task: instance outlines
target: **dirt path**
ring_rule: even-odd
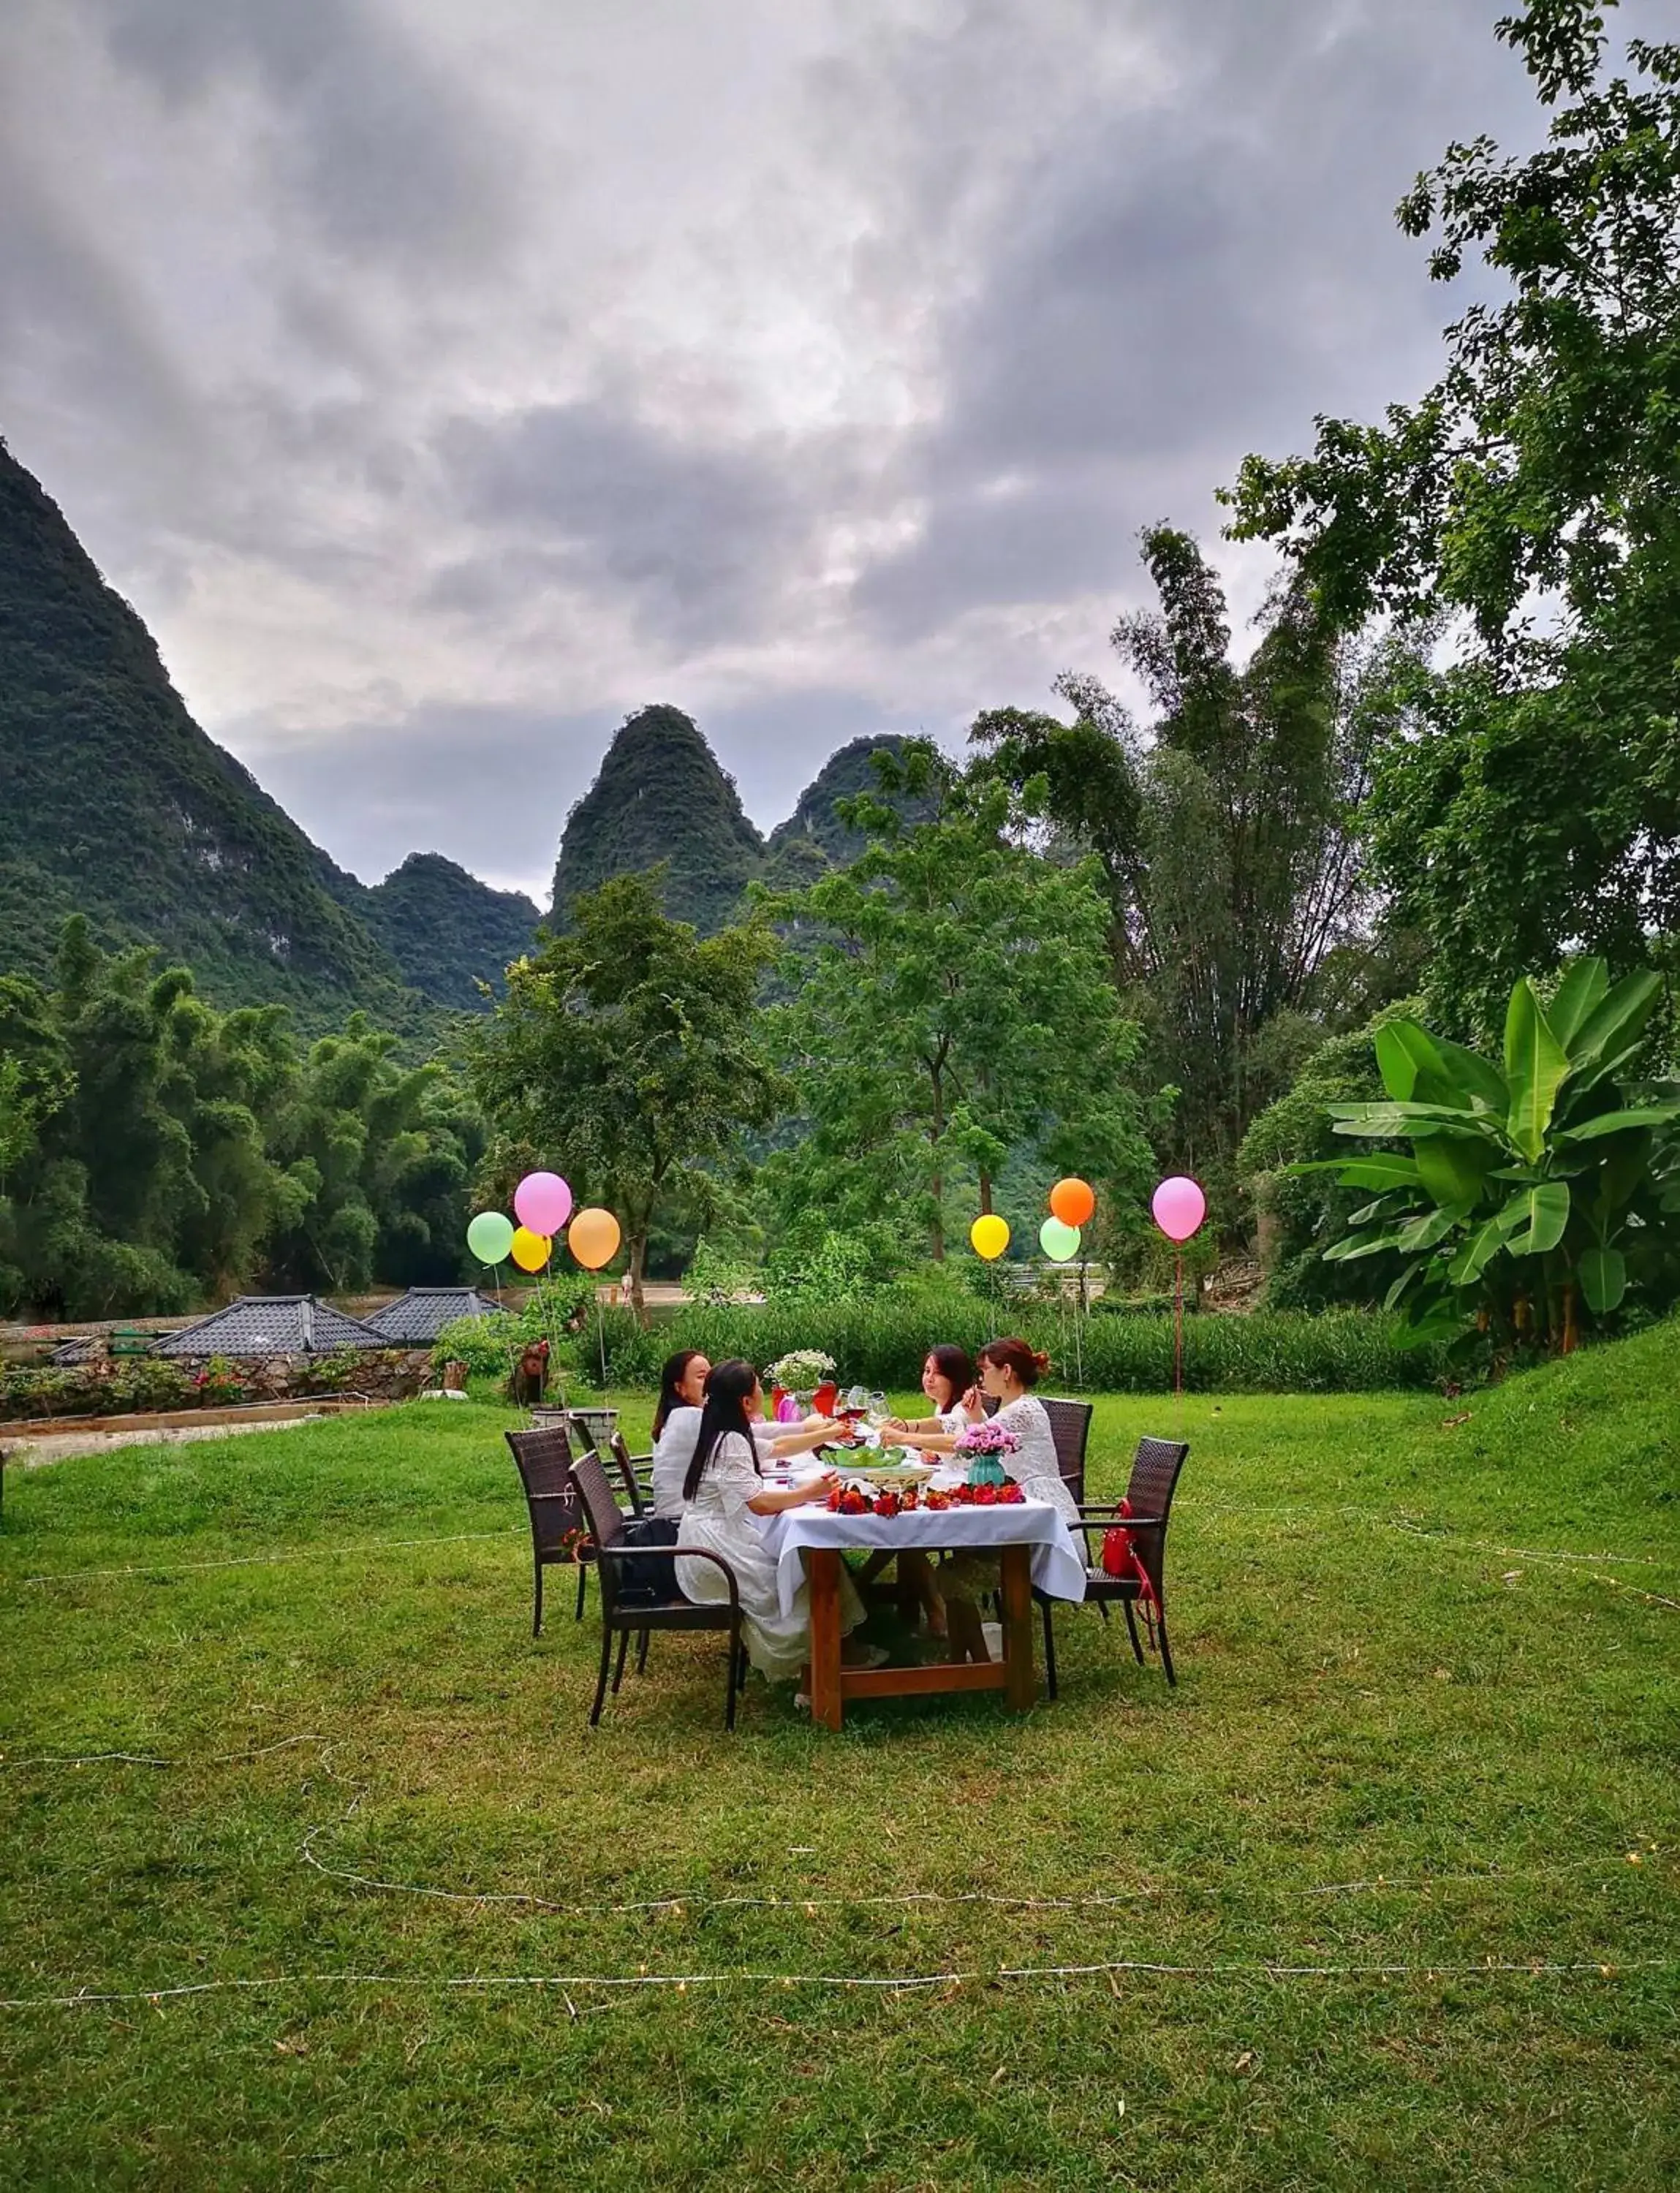
[[[32,1468],[64,1458],[130,1446],[183,1443],[206,1439],[221,1439],[285,1430],[296,1425],[325,1421],[324,1414],[312,1414],[270,1422],[175,1427],[101,1433],[66,1434],[33,1439],[15,1437],[0,1445],[8,1468]]]

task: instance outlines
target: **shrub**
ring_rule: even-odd
[[[651,1385],[665,1355],[679,1347],[701,1348],[714,1361],[738,1355],[763,1367],[793,1348],[819,1348],[835,1358],[841,1382],[902,1392],[915,1389],[928,1346],[944,1340],[975,1348],[1001,1329],[987,1305],[963,1300],[954,1290],[931,1317],[925,1301],[903,1301],[889,1291],[863,1303],[788,1310],[744,1306],[695,1306],[651,1333],[641,1332],[628,1313],[610,1313],[605,1324],[610,1376],[616,1384]],[[1428,1389],[1442,1377],[1444,1359],[1437,1348],[1409,1349],[1400,1343],[1400,1320],[1375,1313],[1347,1310],[1314,1316],[1266,1313],[1186,1317],[1184,1327],[1184,1383],[1191,1391],[1320,1392]],[[1173,1320],[1152,1311],[1087,1317],[1075,1342],[1072,1313],[1021,1302],[1006,1306],[1007,1326],[1052,1357],[1051,1388],[1156,1393],[1172,1389],[1173,1380]]]

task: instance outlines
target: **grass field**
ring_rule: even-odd
[[[524,1512],[496,1410],[433,1406],[225,1443],[135,1451],[9,1473],[0,1548],[0,2184],[7,2187],[890,2188],[1660,2188],[1680,2183],[1680,1472],[1675,1432],[1680,1328],[1668,1327],[1468,1401],[1401,1396],[1186,1400],[1190,1456],[1172,1536],[1177,1692],[1087,1611],[1062,1614],[1063,1699],[1014,1721],[995,1699],[883,1703],[828,1738],[753,1679],[737,1736],[721,1730],[719,1640],[666,1640],[588,1732],[596,1631],[552,1574],[548,1634],[531,1640]],[[1173,1428],[1173,1403],[1126,1398],[1098,1406],[1092,1489],[1117,1489],[1136,1435]]]

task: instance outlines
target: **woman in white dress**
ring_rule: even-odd
[[[681,1350],[667,1360],[662,1373],[661,1391],[652,1422],[651,1503],[653,1517],[674,1524],[680,1520],[684,1505],[683,1487],[698,1439],[706,1383],[713,1367],[702,1351]],[[783,1458],[809,1451],[834,1434],[833,1420],[813,1414],[797,1425],[776,1427],[756,1417],[751,1423],[751,1434],[760,1456]]]
[[[743,1614],[743,1637],[749,1659],[770,1681],[796,1679],[810,1658],[808,1588],[802,1583],[789,1615],[781,1612],[776,1563],[765,1546],[756,1518],[825,1499],[839,1480],[832,1471],[785,1490],[765,1485],[751,1432],[752,1417],[761,1406],[763,1393],[753,1366],[737,1360],[715,1366],[708,1377],[698,1440],[687,1473],[676,1563],[679,1584],[686,1597],[701,1603],[727,1600],[727,1583],[713,1562],[684,1560],[683,1548],[702,1549],[726,1560],[735,1574]],[[865,1618],[863,1605],[842,1565],[840,1583],[840,1625],[845,1635]],[[842,1657],[861,1658],[848,1646]]]
[[[924,1419],[887,1418],[880,1428],[886,1437],[907,1434],[943,1434],[953,1438],[983,1417],[974,1364],[966,1350],[955,1344],[937,1344],[929,1350],[924,1362],[920,1385],[935,1413]],[[900,1618],[913,1625],[918,1610],[926,1616],[929,1636],[942,1640],[947,1635],[946,1609],[934,1581],[932,1564],[925,1554],[912,1551],[896,1556]],[[870,1555],[861,1573],[859,1583],[866,1586],[894,1556],[883,1552]]]
[[[1048,1359],[1014,1337],[989,1342],[978,1356],[981,1392],[999,1404],[990,1421],[1012,1433],[1019,1444],[1014,1452],[998,1457],[1005,1473],[1019,1483],[1026,1499],[1046,1501],[1075,1526],[1080,1520],[1073,1495],[1061,1475],[1048,1414],[1031,1389],[1049,1367]],[[945,1558],[938,1572],[939,1589],[946,1602],[952,1658],[989,1658],[978,1602],[984,1593],[997,1588],[999,1567],[996,1555],[964,1552]],[[959,1434],[943,1431],[906,1433],[907,1442],[931,1453],[955,1452]]]

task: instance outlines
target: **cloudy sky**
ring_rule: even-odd
[[[559,827],[625,713],[666,699],[693,713],[767,827],[837,743],[865,730],[919,728],[953,741],[980,706],[1046,705],[1058,668],[1105,668],[1107,630],[1140,593],[1136,531],[1159,517],[1215,534],[1213,495],[1247,449],[1303,446],[1316,410],[1372,414],[1434,377],[1445,301],[1390,220],[1400,192],[1454,135],[1532,140],[1535,114],[1522,68],[1491,35],[1500,0],[14,0],[0,3],[0,429],[152,630],[192,710],[343,864],[374,881],[411,849],[433,849],[545,900]],[[1255,552],[1228,558],[1236,601],[1253,605],[1266,572]]]

